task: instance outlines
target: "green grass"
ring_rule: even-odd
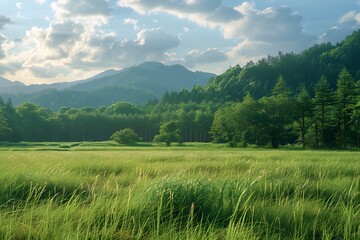
[[[360,239],[360,156],[359,152],[266,150],[256,149],[230,149],[223,146],[207,144],[188,144],[168,148],[161,146],[117,146],[111,142],[97,143],[23,143],[13,146],[3,144],[0,149],[0,239],[350,239]]]

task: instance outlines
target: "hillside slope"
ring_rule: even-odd
[[[303,84],[309,91],[312,95],[314,85],[319,79],[323,75],[327,78],[332,88],[335,89],[338,76],[341,70],[346,67],[355,80],[360,80],[360,30],[357,30],[340,43],[334,46],[329,43],[316,45],[298,54],[292,53],[284,54],[280,53],[277,57],[269,57],[261,60],[256,63],[250,63],[243,67],[238,65],[229,69],[224,73],[212,79],[205,87],[205,94],[204,98],[211,100],[215,99],[219,101],[233,101],[242,100],[248,91],[255,99],[269,95],[276,82],[277,76],[282,75],[285,79],[289,87],[294,93],[298,92],[299,86]]]

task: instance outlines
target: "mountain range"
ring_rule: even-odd
[[[180,65],[170,65],[170,66],[155,62],[146,62],[140,65],[120,70],[110,69],[88,79],[74,81],[72,82],[62,82],[51,84],[40,84],[26,85],[17,81],[13,82],[4,78],[0,77],[0,94],[5,100],[11,98],[15,106],[25,102],[31,102],[56,110],[63,106],[78,107],[90,106],[97,107],[104,105],[109,105],[115,102],[121,101],[135,103],[145,103],[151,99],[160,99],[166,92],[179,91],[183,89],[190,89],[197,85],[203,86],[207,83],[209,79],[215,76],[214,74],[199,71],[193,72]]]

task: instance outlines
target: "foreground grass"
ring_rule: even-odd
[[[104,144],[74,145],[70,143],[62,143],[55,146],[30,146],[26,149],[7,147],[0,151],[0,239],[360,239],[360,154],[355,152],[249,150],[218,148],[202,145],[167,148],[157,147],[126,147],[118,148]],[[42,151],[58,149],[69,144],[69,151]]]

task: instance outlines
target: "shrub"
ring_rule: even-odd
[[[176,142],[180,143],[182,142],[182,138],[180,134],[181,132],[181,130],[179,128],[179,124],[175,121],[171,121],[166,123],[165,123],[160,126],[160,130],[159,134],[154,137],[154,142],[165,142],[167,146],[170,146],[172,142]]]
[[[114,133],[111,137],[111,139],[121,144],[133,144],[138,141],[139,141],[143,140],[139,137],[138,136],[133,129],[126,128],[124,129],[123,129]]]

